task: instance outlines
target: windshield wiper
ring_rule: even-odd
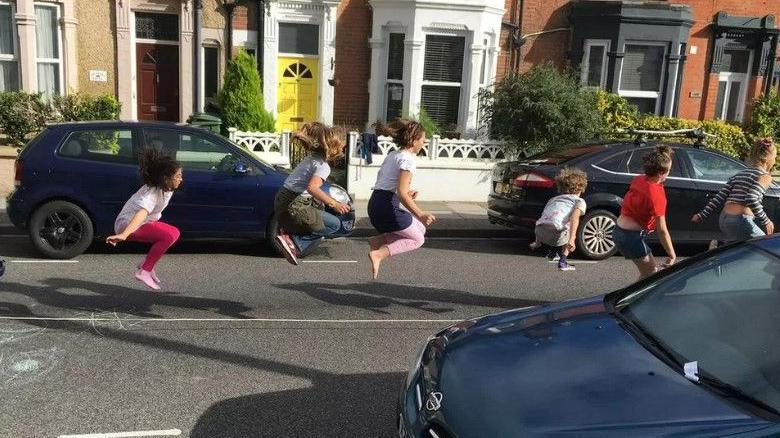
[[[623,324],[641,345],[649,350],[673,368],[677,370],[682,370],[684,361],[660,340],[622,312],[615,312],[615,314]]]
[[[780,412],[775,408],[768,404],[745,393],[737,387],[731,384],[725,382],[707,374],[702,374],[697,374],[699,384],[715,392],[724,397],[741,401],[758,407],[775,415],[780,415]]]

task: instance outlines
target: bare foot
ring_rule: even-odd
[[[369,252],[368,256],[370,260],[372,267],[372,277],[375,281],[378,277],[379,269],[381,262],[384,258],[381,250],[377,249]]]
[[[372,251],[374,251],[380,248],[384,243],[384,239],[382,235],[376,235],[378,236],[373,236],[368,239],[368,242]]]

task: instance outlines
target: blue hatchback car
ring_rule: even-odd
[[[460,322],[430,338],[422,347],[401,391],[398,424],[402,438],[537,437],[780,437],[780,351],[777,341],[780,325],[780,237],[771,237],[727,246],[687,260],[623,290],[583,300],[510,311]]]
[[[251,153],[220,136],[193,126],[173,123],[105,121],[72,123],[50,125],[22,150],[16,162],[15,189],[6,202],[8,214],[15,226],[28,231],[34,245],[43,254],[52,258],[71,258],[85,251],[94,240],[113,234],[114,220],[125,202],[141,185],[137,161],[140,150],[147,147],[160,148],[174,156],[182,165],[184,182],[163,214],[164,220],[178,227],[184,237],[227,238],[263,238],[278,234],[278,226],[273,210],[274,198],[287,175],[286,170],[263,162]],[[344,189],[332,183],[326,183],[324,189],[339,202],[352,204],[352,200]],[[354,211],[341,216],[343,226],[338,235],[348,235],[354,227]],[[266,239],[275,248],[275,239]]]

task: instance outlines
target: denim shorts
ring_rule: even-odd
[[[748,240],[755,237],[765,236],[764,232],[755,222],[753,216],[747,215],[734,215],[723,212],[719,216],[719,226],[724,238],[727,242],[742,241]]]
[[[647,232],[643,230],[639,231],[624,229],[616,225],[613,230],[613,240],[617,248],[626,259],[641,259],[652,253],[650,249],[645,240]]]

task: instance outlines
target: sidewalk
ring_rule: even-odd
[[[488,219],[484,203],[442,202],[419,202],[420,207],[436,216],[437,221],[427,229],[426,237],[500,237],[518,237],[518,232],[502,226],[491,224]],[[376,234],[367,216],[367,201],[357,200],[355,204],[356,214],[356,226],[352,237],[368,237]],[[21,234],[10,222],[6,213],[6,202],[5,197],[0,197],[0,235]]]

